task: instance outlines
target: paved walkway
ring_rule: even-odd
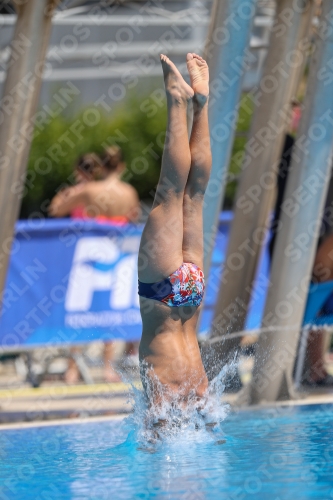
[[[82,384],[70,387],[60,380],[49,380],[44,382],[40,388],[32,388],[16,374],[13,366],[7,366],[0,373],[0,430],[11,425],[21,425],[28,422],[35,422],[46,423],[50,421],[60,422],[65,419],[71,419],[75,421],[85,421],[90,418],[101,418],[126,415],[132,411],[131,398],[132,389],[128,384],[120,383],[109,384],[105,383],[99,383],[88,385]],[[333,387],[328,388],[314,389],[305,389],[298,400],[280,403],[276,405],[319,404],[328,403],[333,405]],[[237,408],[238,394],[225,393],[223,400]],[[250,366],[244,373],[241,379],[245,384],[249,382]],[[93,374],[95,380],[102,380],[102,370],[95,369]],[[141,387],[141,382],[137,379],[133,384],[137,387]],[[333,366],[330,364],[330,370],[333,376]]]
[[[77,419],[85,420],[89,418],[111,416],[123,416],[131,412],[132,407],[129,398],[131,390],[129,385],[121,383],[115,384],[101,384],[72,386],[60,385],[50,385],[34,389],[27,387],[0,390],[0,431],[3,426],[27,422],[34,422],[57,421],[64,419]],[[314,390],[305,392],[300,399],[291,401],[275,403],[277,405],[322,404],[326,403],[333,404],[333,388]],[[223,398],[225,402],[237,407],[237,394],[226,393]],[[140,383],[136,382],[135,386],[140,387]],[[275,404],[269,404],[270,408]]]
[[[129,402],[129,397],[131,388],[128,385],[121,383],[115,384],[101,384],[72,386],[60,385],[46,386],[34,389],[26,387],[11,389],[4,389],[0,390],[0,424],[21,421],[46,420],[64,418],[85,418],[98,415],[107,415],[126,414],[131,411],[131,405]]]

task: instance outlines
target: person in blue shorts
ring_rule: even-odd
[[[314,386],[333,386],[333,377],[327,371],[324,358],[325,354],[326,335],[324,330],[314,330],[309,333],[307,349],[307,355],[309,368],[304,378],[307,385]],[[316,254],[313,270],[313,280],[317,282],[333,281],[333,234],[328,234],[320,245]],[[323,306],[319,314],[328,315],[333,315],[333,287],[332,292]]]

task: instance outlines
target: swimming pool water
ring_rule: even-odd
[[[152,454],[138,450],[133,434],[122,421],[101,422],[0,431],[0,499],[26,499],[43,500],[66,499],[170,499],[174,500],[221,499],[241,500],[246,499],[294,500],[313,499],[328,500],[333,498],[333,405],[288,407],[266,410],[248,410],[230,414],[222,424],[226,442],[219,446],[204,433],[179,436],[171,441],[164,442],[157,452]]]

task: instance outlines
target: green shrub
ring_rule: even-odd
[[[151,198],[159,176],[166,121],[166,107],[160,104],[161,100],[143,99],[132,95],[111,117],[101,113],[95,108],[87,108],[74,118],[59,116],[51,120],[41,132],[37,131],[32,144],[29,160],[27,176],[20,217],[27,218],[35,212],[47,213],[47,205],[61,186],[73,183],[73,168],[79,155],[89,152],[101,153],[105,145],[118,144],[122,147],[127,167],[123,178],[136,188],[141,199]],[[240,113],[237,128],[238,135],[234,142],[229,173],[237,178],[241,169],[241,162],[251,117],[251,101],[245,95],[244,106],[240,106]],[[229,209],[232,205],[238,180],[232,180],[227,183],[224,207]]]
[[[21,210],[20,217],[25,219],[35,211],[42,212],[45,216],[47,205],[59,188],[65,184],[73,185],[73,168],[79,155],[89,152],[101,153],[106,145],[117,144],[122,147],[127,168],[123,178],[132,184],[137,190],[141,199],[149,197],[158,180],[163,146],[166,121],[165,107],[156,107],[147,114],[139,109],[142,101],[131,96],[123,106],[116,111],[111,117],[101,113],[95,108],[86,108],[77,116],[72,119],[62,116],[55,117],[41,132],[36,131],[32,145],[28,165],[28,170]]]

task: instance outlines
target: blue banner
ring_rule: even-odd
[[[95,340],[139,340],[141,335],[141,321],[137,291],[137,257],[142,227],[133,225],[122,226],[100,223],[93,220],[46,220],[38,222],[21,221],[17,223],[7,280],[3,296],[0,323],[0,344],[4,350],[33,346],[83,343]],[[213,310],[220,283],[221,266],[225,253],[231,215],[226,212],[221,218],[206,295],[206,302],[200,329],[202,333],[208,332],[213,316]],[[266,290],[261,287],[248,319],[248,327],[259,327]],[[259,271],[267,276],[268,262],[264,257]]]
[[[122,339],[139,340],[141,333],[141,322],[137,290],[137,256],[142,228],[130,225],[122,226],[98,223],[92,220],[66,220],[47,220],[39,223],[19,222],[16,227],[16,233],[2,304],[0,327],[0,343],[3,348],[12,348],[24,345],[37,345],[87,342],[97,339]]]

